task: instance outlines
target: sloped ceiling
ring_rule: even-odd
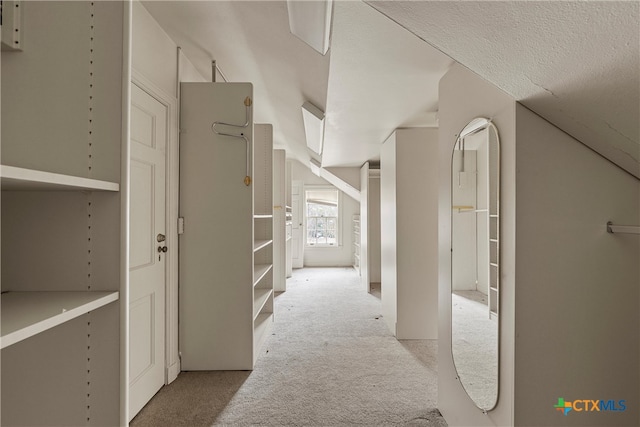
[[[636,176],[640,177],[640,3],[635,1],[503,1],[369,1],[370,5],[392,20],[510,94],[526,106]]]
[[[366,161],[379,159],[379,146],[396,127],[413,125],[434,126],[438,102],[437,88],[439,80],[453,62],[446,56],[364,3],[357,1],[338,1],[334,2],[331,48],[324,57],[289,32],[286,1],[144,1],[143,5],[192,61],[204,76],[211,76],[211,59],[215,61],[229,81],[248,81],[254,84],[254,121],[274,124],[274,145],[287,150],[287,156],[308,164],[310,154],[306,147],[301,109],[303,102],[308,101],[325,111],[325,137],[322,167],[360,166]]]
[[[229,81],[248,81],[254,84],[255,122],[273,123],[275,146],[287,149],[287,156],[307,164],[310,156],[306,147],[300,107],[305,100],[326,111],[324,151],[322,161],[324,167],[359,166],[366,161],[379,159],[379,146],[396,127],[434,125],[438,103],[438,81],[455,60],[487,79],[534,111],[636,176],[640,177],[640,57],[640,2],[540,1],[335,1],[330,51],[324,57],[289,32],[286,1],[144,1],[143,5],[191,59],[205,77],[210,75],[210,61],[214,58]]]
[[[254,87],[254,122],[259,123],[272,123],[274,130],[274,144],[278,147],[287,149],[289,157],[308,159],[301,110],[304,101],[308,101],[325,110],[330,57],[321,55],[290,33],[286,1],[144,1],[143,5],[196,66],[203,76],[211,77],[211,61],[215,60],[223,75],[231,82],[252,82]]]
[[[453,63],[451,59],[362,2],[342,1],[335,2],[332,34],[325,136],[325,149],[322,161],[323,166],[361,166],[366,160],[379,160],[380,145],[397,127],[420,126],[435,126],[438,106],[438,89],[439,81]]]

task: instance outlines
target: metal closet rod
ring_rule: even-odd
[[[242,133],[239,135],[233,134],[226,132],[221,132],[216,129],[216,125],[222,125],[239,129],[247,128],[249,126],[250,116],[250,110],[252,103],[251,97],[246,97],[244,101],[245,109],[245,123],[240,125],[222,122],[215,122],[211,125],[211,129],[215,134],[244,140],[246,153],[246,174],[244,180],[245,185],[249,186],[251,183],[250,171],[251,167],[250,162],[250,143],[246,136]]]
[[[615,225],[610,221],[608,221],[606,225],[607,225],[607,232],[610,233],[615,233],[636,234],[640,234],[640,226],[617,225]]]

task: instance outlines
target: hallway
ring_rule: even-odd
[[[362,290],[356,272],[351,268],[311,268],[293,271],[293,277],[287,280],[287,291],[276,296],[274,326],[253,371],[182,372],[174,383],[163,388],[130,424],[134,427],[154,426],[259,425],[284,426],[393,425],[424,425],[447,426],[436,410],[437,392],[437,343],[433,341],[397,341],[389,331],[380,317],[380,300]]]

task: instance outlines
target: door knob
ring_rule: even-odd
[[[157,235],[157,242],[164,242],[166,240],[166,236],[165,235],[160,233],[160,234]]]

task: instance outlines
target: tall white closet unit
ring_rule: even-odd
[[[180,331],[181,364],[183,370],[243,370],[252,369],[273,319],[273,146],[271,125],[254,125],[252,116],[253,90],[251,83],[183,83],[181,87],[180,192],[180,216],[184,218],[184,233],[180,237]]]
[[[380,182],[381,230],[381,292],[382,314],[390,330],[400,339],[436,339],[438,327],[438,296],[437,241],[438,224],[437,217],[437,171],[438,129],[434,128],[397,129],[381,146]]]
[[[287,217],[290,213],[286,203],[286,186],[285,182],[286,170],[285,166],[286,162],[286,154],[284,149],[277,149],[273,151],[273,202],[274,206],[273,231],[273,254],[274,256],[273,269],[274,291],[286,291],[286,270],[287,266],[286,262],[287,222]]]
[[[16,23],[22,35],[21,51],[2,51],[2,165],[0,169],[2,180],[2,267],[1,324],[2,400],[1,421],[3,425],[120,425],[125,419],[127,391],[126,370],[126,316],[120,314],[126,306],[126,247],[125,243],[127,169],[120,160],[127,154],[125,133],[128,100],[122,98],[128,86],[126,44],[122,40],[128,40],[129,4],[117,2],[6,2],[5,7],[19,7],[24,20]]]

